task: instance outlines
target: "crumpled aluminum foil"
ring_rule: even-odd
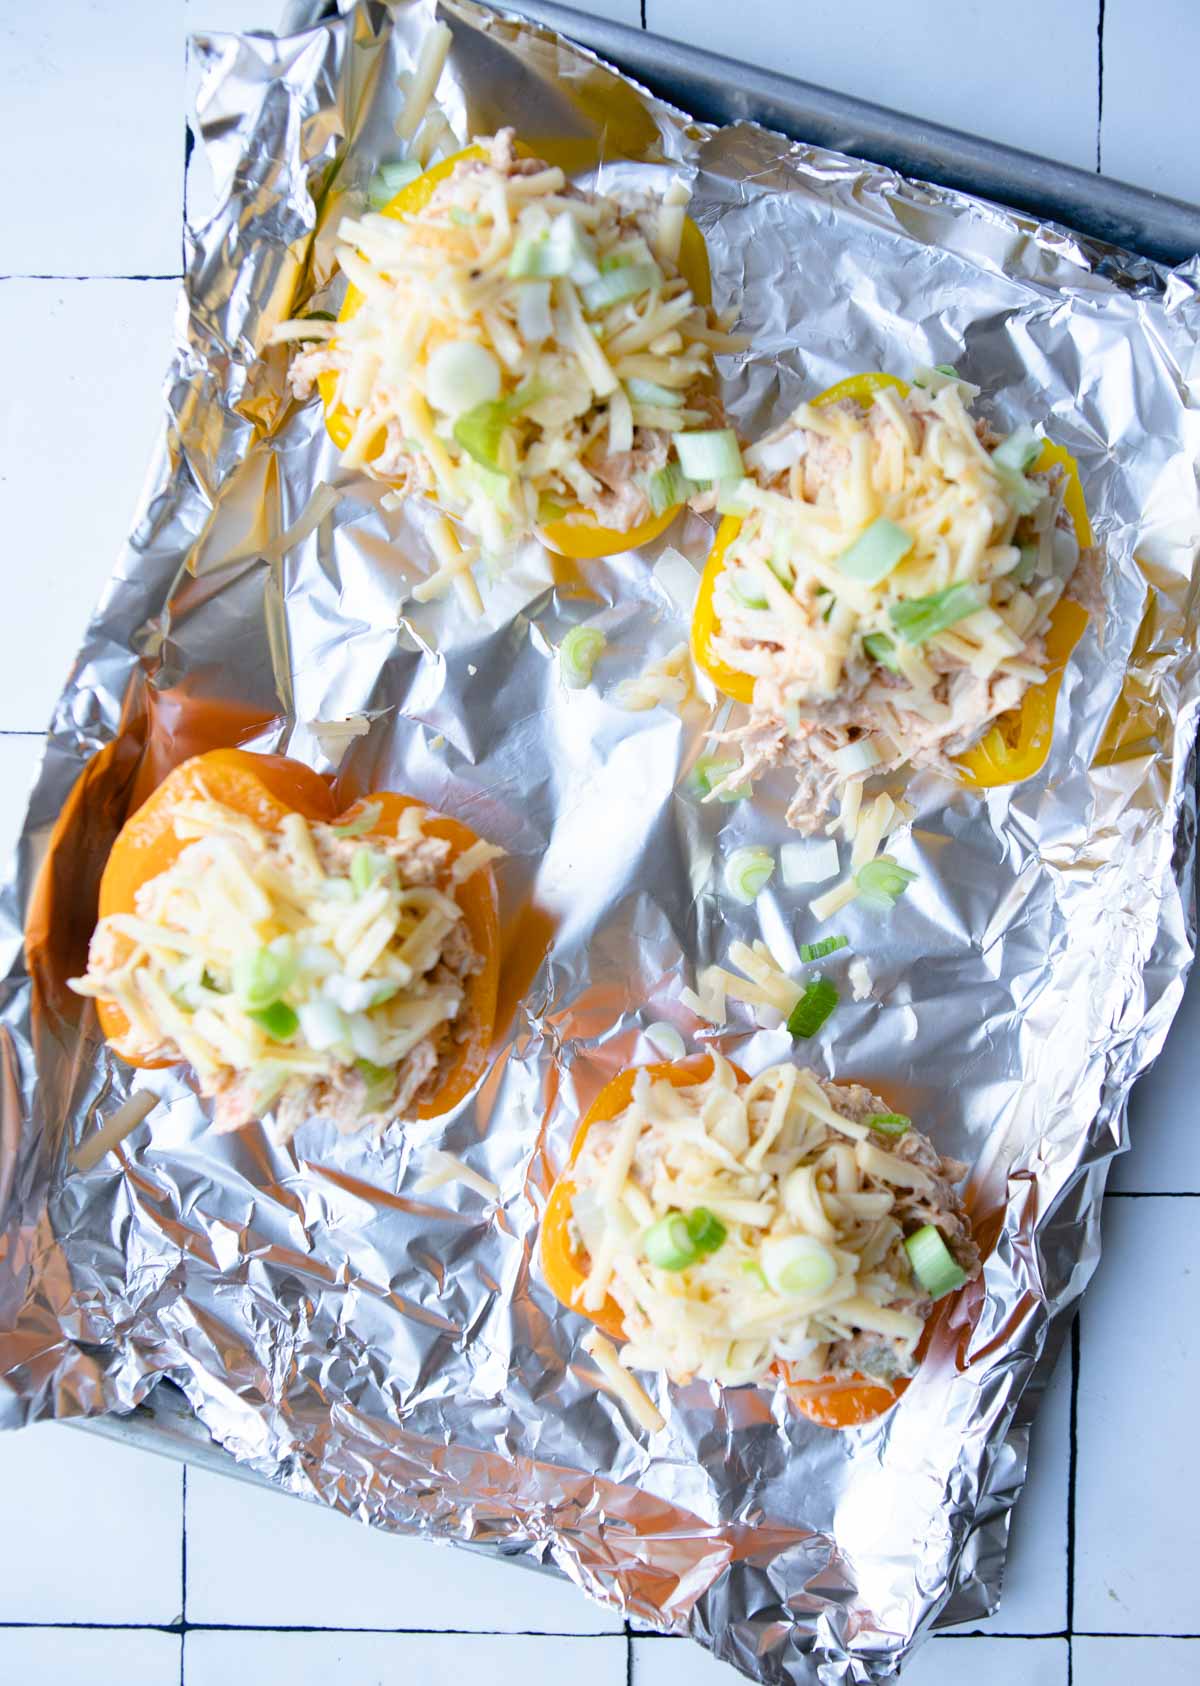
[[[682,786],[716,713],[711,699],[635,715],[613,706],[613,685],[681,640],[710,528],[693,516],[648,551],[575,571],[531,547],[486,589],[487,616],[402,599],[429,563],[421,508],[386,513],[379,487],[341,470],[316,406],[286,399],[283,352],[258,357],[271,325],[314,288],[324,303],[339,209],[394,151],[397,84],[434,12],[420,4],[366,4],[290,38],[201,38],[198,120],[220,207],[190,238],[163,442],[138,519],[58,703],[13,878],[4,894],[0,1212],[0,1423],[130,1409],[171,1376],[218,1443],[270,1481],[383,1526],[491,1545],[568,1575],[595,1598],[695,1638],[762,1682],[887,1680],[930,1624],[984,1613],[997,1598],[1009,1510],[1023,1479],[1028,1424],[1071,1307],[1097,1263],[1100,1197],[1133,1080],[1160,1049],[1191,959],[1196,651],[1198,272],[1174,272],[1019,216],[746,126],[702,129],[550,33],[452,0],[454,47],[441,98],[460,139],[512,121],[530,143],[611,184],[687,175],[712,256],[718,304],[738,302],[754,349],[722,367],[732,415],[752,432],[848,371],[952,360],[980,384],[998,427],[1039,420],[1076,454],[1104,559],[1108,618],[1071,659],[1048,768],[1029,783],[980,795],[924,775],[908,789],[919,816],[894,851],[921,876],[889,922],[849,909],[838,921],[874,971],[872,999],[843,1003],[810,1051],[819,1070],[879,1088],[972,1171],[969,1196],[987,1255],[985,1282],[952,1311],[900,1408],[862,1431],[821,1432],[767,1391],[652,1386],[668,1425],[648,1438],[588,1378],[579,1322],[541,1283],[535,1240],[547,1186],[593,1093],[621,1066],[655,1056],[641,1028],[664,1018],[696,1034],[678,991],[737,936],[763,935],[786,966],[815,931],[801,899],[776,883],[748,910],[720,894],[720,859],[743,841],[783,842],[786,786],[767,779],[749,804],[700,808]],[[282,1149],[260,1128],[217,1139],[180,1070],[135,1074],[111,1056],[65,978],[82,967],[100,872],[135,785],[215,735],[337,767],[339,791],[408,790],[505,845],[506,1029],[480,1092],[450,1120],[391,1130],[379,1146],[311,1124]],[[129,1091],[146,1087],[162,1102],[117,1152],[80,1174],[68,1154]],[[592,689],[564,690],[553,653],[567,626],[587,616],[610,637]],[[500,1184],[499,1211],[462,1185],[414,1195],[425,1152],[437,1144]],[[742,1023],[718,1040],[751,1070],[791,1054],[786,1035]],[[289,533],[321,481],[340,489],[337,507],[297,543]],[[338,748],[311,724],[362,713],[371,730]]]

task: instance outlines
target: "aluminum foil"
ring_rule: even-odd
[[[580,1321],[551,1300],[536,1262],[538,1216],[583,1108],[618,1068],[654,1055],[642,1028],[665,1018],[696,1037],[678,992],[735,937],[763,936],[786,967],[815,929],[800,897],[775,884],[748,910],[719,893],[721,858],[744,841],[783,842],[785,786],[767,779],[749,804],[701,809],[682,787],[718,711],[703,693],[682,711],[621,712],[612,689],[681,639],[710,528],[691,516],[649,550],[575,571],[531,547],[486,587],[486,617],[404,598],[430,562],[419,507],[385,512],[379,487],[340,468],[317,407],[288,401],[282,351],[259,357],[271,325],[304,298],[337,301],[330,246],[341,210],[394,150],[397,84],[434,12],[421,3],[369,4],[285,38],[200,38],[197,122],[218,208],[190,233],[162,444],[137,521],[61,695],[3,911],[0,1422],[130,1410],[170,1376],[218,1443],[269,1481],[382,1526],[490,1546],[569,1576],[594,1598],[698,1640],[760,1681],[884,1681],[933,1622],[981,1614],[995,1602],[1032,1411],[1070,1309],[1096,1265],[1103,1178],[1124,1137],[1128,1088],[1162,1045],[1191,957],[1198,447],[1196,270],[1173,273],[1047,225],[747,126],[701,128],[551,33],[455,1],[438,9],[455,33],[441,98],[460,139],[512,121],[531,144],[610,186],[687,175],[712,256],[718,304],[737,303],[754,349],[721,367],[732,416],[753,432],[848,371],[952,361],[980,384],[997,427],[1039,420],[1076,454],[1103,556],[1108,615],[1071,658],[1046,771],[1022,786],[977,794],[925,774],[908,788],[918,816],[894,851],[921,876],[887,923],[850,908],[838,921],[875,974],[871,999],[843,1003],[810,1051],[821,1072],[869,1082],[972,1168],[968,1195],[987,1258],[984,1280],[955,1307],[901,1405],[879,1423],[842,1435],[816,1429],[770,1391],[652,1387],[668,1423],[651,1438],[589,1381]],[[450,1119],[391,1130],[379,1146],[312,1123],[281,1149],[261,1127],[217,1139],[181,1070],[135,1074],[111,1056],[64,978],[81,969],[104,858],[135,791],[214,737],[294,754],[337,774],[339,791],[408,790],[506,846],[504,1031],[480,1091]],[[120,1149],[83,1174],[68,1155],[130,1091],[148,1086],[162,1100]],[[567,626],[587,616],[610,636],[592,689],[564,690],[553,653]],[[501,1187],[498,1210],[464,1186],[413,1193],[431,1146],[453,1151]],[[717,1039],[752,1071],[792,1053],[785,1035],[741,1022]],[[322,481],[341,496],[313,533],[291,532]],[[360,714],[370,732],[337,745],[313,724]]]

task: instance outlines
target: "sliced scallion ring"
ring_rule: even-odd
[[[882,855],[860,867],[856,875],[860,898],[864,905],[877,911],[890,911],[918,875],[900,866],[892,856]]]
[[[908,644],[920,644],[964,618],[977,612],[985,606],[984,598],[973,584],[959,583],[923,597],[903,600],[889,605],[889,617],[893,627]]]
[[[1022,474],[1030,467],[1041,449],[1041,442],[1030,426],[1022,425],[998,444],[992,452],[992,460],[995,465]]]
[[[346,823],[329,827],[332,833],[337,838],[350,839],[360,836],[371,830],[376,825],[382,814],[382,805],[376,802],[367,802],[354,819]]]
[[[775,858],[769,849],[756,846],[748,846],[734,850],[725,864],[724,880],[728,893],[744,905],[752,904],[772,877],[775,869]]]
[[[694,1264],[700,1255],[683,1214],[677,1212],[670,1214],[651,1225],[642,1236],[643,1253],[650,1263],[663,1270],[676,1271],[685,1269]]]
[[[560,675],[564,684],[571,688],[583,688],[590,684],[595,663],[606,647],[606,636],[600,629],[585,626],[575,626],[567,633],[558,649]]]
[[[257,1009],[247,1009],[247,1016],[262,1027],[274,1041],[285,1042],[294,1036],[299,1027],[299,1019],[295,1011],[285,1003],[277,1000],[265,1008]]]
[[[240,954],[234,962],[232,970],[233,993],[247,1011],[263,1011],[278,1001],[296,975],[296,962],[288,956],[265,947]]]
[[[864,1121],[868,1127],[883,1134],[899,1136],[905,1134],[911,1126],[910,1116],[895,1113],[870,1114]]]
[[[685,1221],[690,1239],[698,1254],[707,1255],[719,1249],[727,1238],[726,1228],[716,1216],[705,1207],[697,1207],[687,1214]]]
[[[716,787],[737,771],[742,763],[736,759],[711,756],[699,758],[688,778],[687,787],[691,793],[703,799],[713,794]],[[724,788],[716,797],[716,801],[730,805],[750,797],[751,789],[747,783]]]
[[[827,1248],[813,1236],[797,1235],[766,1240],[760,1250],[761,1268],[768,1284],[778,1294],[789,1296],[807,1296],[822,1293],[831,1287],[837,1276],[836,1260]]]
[[[963,1286],[967,1279],[965,1273],[950,1252],[937,1227],[927,1223],[904,1240],[904,1244],[914,1276],[931,1299],[935,1301]]]

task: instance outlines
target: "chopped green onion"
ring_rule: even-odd
[[[643,483],[653,516],[658,516],[686,501],[694,492],[695,486],[684,474],[678,463],[670,461],[667,465],[646,477]]]
[[[666,387],[654,382],[636,377],[631,377],[626,380],[625,385],[630,399],[635,403],[663,408],[678,408],[683,406],[683,395],[680,391]]]
[[[379,879],[385,875],[390,864],[388,857],[365,846],[360,846],[355,852],[351,860],[349,874],[352,885],[360,896],[365,894]]]
[[[537,402],[543,394],[542,389],[532,383],[528,383],[506,398],[482,403],[459,416],[453,426],[453,435],[457,443],[479,464],[495,473],[504,474],[499,459],[500,444],[505,430],[511,421],[527,407]]]
[[[828,622],[836,605],[836,597],[831,596],[829,602],[823,611],[822,618],[823,622]]]
[[[420,163],[415,160],[406,160],[382,165],[376,175],[368,185],[367,198],[372,209],[381,210],[401,190],[419,177],[423,172]]]
[[[1029,583],[1035,573],[1039,555],[1039,546],[1030,544],[1020,546],[1019,560],[1005,577],[1017,584],[1024,585]]]
[[[914,1276],[932,1300],[937,1300],[961,1287],[967,1280],[966,1275],[949,1250],[937,1228],[927,1223],[904,1240],[904,1244]]]
[[[845,551],[836,558],[836,566],[846,576],[868,585],[879,584],[913,547],[915,541],[909,533],[886,517],[881,516],[874,520]]]
[[[474,211],[469,211],[459,206],[453,206],[450,210],[450,218],[455,225],[461,227],[473,227],[478,225],[482,219],[479,213]]]
[[[377,1065],[365,1058],[360,1058],[355,1061],[355,1067],[363,1078],[367,1087],[366,1103],[386,1099],[394,1087],[395,1081],[395,1068]]]
[[[770,849],[752,846],[736,849],[730,856],[724,869],[724,882],[729,894],[746,906],[753,903],[769,881],[775,869],[775,861]]]
[[[333,322],[337,319],[334,313],[324,310],[314,310],[305,314],[303,320],[315,320]]]
[[[1036,458],[1041,448],[1041,442],[1030,426],[1022,425],[995,447],[992,453],[992,461],[998,467],[1022,473],[1028,469]]]
[[[571,688],[584,688],[591,682],[594,665],[606,646],[607,641],[604,633],[598,629],[585,626],[577,626],[570,629],[563,639],[558,651],[560,672],[563,682]]]
[[[264,948],[242,953],[235,960],[232,971],[233,992],[242,1006],[249,1010],[263,1010],[277,1002],[297,974],[295,961],[290,956]]]
[[[427,360],[425,370],[425,391],[428,402],[437,411],[456,417],[499,399],[503,384],[499,361],[488,348],[472,340],[452,340],[440,343]]]
[[[744,476],[744,469],[736,434],[733,429],[725,428],[673,434],[673,439],[679,462],[685,475],[696,481],[715,481]]]
[[[682,1213],[672,1213],[648,1227],[642,1238],[643,1251],[650,1262],[659,1268],[671,1271],[683,1270],[696,1262],[699,1252],[690,1232],[687,1220]]]
[[[534,236],[524,236],[514,242],[508,265],[508,276],[515,279],[557,277],[567,273],[569,262],[568,254],[550,239],[548,230]]]
[[[867,907],[877,911],[891,911],[899,897],[905,893],[909,884],[917,878],[916,873],[902,867],[890,856],[882,855],[860,867],[856,875],[860,898]]]
[[[891,1135],[903,1135],[911,1126],[910,1116],[895,1113],[871,1114],[864,1121],[868,1127],[881,1133]]]
[[[812,944],[801,944],[799,950],[799,955],[802,962],[809,963],[825,957],[848,946],[849,939],[841,935],[827,937]]]
[[[742,518],[749,514],[751,506],[746,497],[747,488],[753,489],[753,483],[742,477],[727,479],[717,481],[717,512],[723,516],[727,515]]]
[[[995,464],[995,470],[1008,497],[1020,518],[1036,511],[1048,494],[1046,486],[1028,479],[1023,473],[1001,464]]]
[[[729,575],[729,584],[734,596],[747,608],[760,610],[769,607],[768,599],[754,581],[748,570],[744,568],[734,568]]]
[[[742,1273],[755,1278],[758,1286],[765,1290],[768,1286],[767,1280],[761,1265],[757,1261],[750,1259],[743,1259],[740,1266]]]
[[[715,788],[739,769],[741,762],[733,758],[700,757],[687,780],[687,787],[691,794],[704,798],[712,794]],[[716,798],[720,803],[731,804],[748,798],[752,792],[748,783],[723,790]]]
[[[382,805],[377,802],[367,802],[352,821],[330,827],[332,834],[338,838],[349,839],[360,836],[368,832],[376,825],[382,814]]]
[[[908,644],[920,644],[964,618],[977,612],[985,606],[983,597],[974,585],[959,583],[923,597],[899,601],[889,606],[889,616],[893,627]]]
[[[262,1027],[274,1041],[283,1042],[294,1036],[299,1026],[299,1020],[295,1011],[284,1002],[276,1000],[265,1008],[247,1010],[247,1016]]]
[[[819,978],[809,983],[787,1019],[787,1031],[795,1039],[806,1039],[816,1034],[837,1006],[839,998],[836,988],[827,980]]]
[[[716,1251],[722,1246],[727,1237],[726,1228],[716,1216],[705,1207],[697,1207],[686,1216],[687,1230],[692,1243],[698,1254],[705,1255]]]
[[[614,305],[660,285],[662,277],[657,265],[632,263],[601,274],[594,280],[584,285],[580,291],[585,311],[594,315]]]
[[[771,1288],[779,1294],[801,1296],[823,1293],[833,1284],[837,1275],[837,1264],[831,1252],[817,1238],[807,1235],[797,1235],[767,1240],[761,1245],[760,1256],[764,1275]]]
[[[864,636],[862,641],[864,650],[868,656],[880,665],[892,672],[898,672],[899,668],[894,654],[895,648],[893,641],[884,633],[874,633]]]
[[[957,380],[960,378],[956,369],[953,365],[945,364],[938,364],[933,366],[936,371],[943,374],[951,379]]]

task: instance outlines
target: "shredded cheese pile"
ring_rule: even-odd
[[[421,808],[406,809],[394,837],[367,835],[380,810],[369,803],[344,827],[311,822],[290,812],[276,831],[265,829],[204,791],[202,798],[178,804],[172,816],[176,836],[187,843],[171,866],[138,889],[135,913],[113,913],[100,920],[92,939],[87,974],[70,982],[73,990],[120,1007],[130,1025],[117,1050],[129,1057],[188,1061],[203,1093],[215,1099],[215,1128],[236,1129],[274,1107],[277,1131],[284,1140],[308,1116],[329,1116],[344,1130],[385,1124],[435,1086],[463,1003],[465,979],[479,966],[453,887],[499,851],[481,842],[449,864],[449,843],[423,833]]]
[[[750,723],[725,737],[742,743],[741,779],[778,760],[792,760],[801,779],[790,820],[811,830],[850,781],[903,763],[934,764],[969,747],[987,726],[1043,677],[1043,637],[1053,608],[1079,562],[1079,549],[1063,503],[1062,472],[1033,473],[1011,464],[1014,453],[977,426],[966,405],[976,389],[930,370],[926,388],[878,390],[870,404],[806,405],[746,454],[754,476],[738,483],[732,502],[746,514],[715,587],[714,604],[721,625],[712,645],[720,660],[756,679]],[[1025,429],[1027,454],[1035,456],[1039,442]]]
[[[863,1088],[822,1083],[808,1070],[782,1063],[743,1083],[724,1059],[714,1054],[712,1072],[705,1082],[681,1089],[639,1070],[628,1109],[610,1122],[592,1124],[572,1173],[572,1237],[589,1265],[576,1299],[581,1312],[598,1312],[610,1297],[620,1309],[627,1341],[620,1358],[628,1369],[661,1370],[680,1383],[698,1376],[727,1386],[760,1382],[779,1364],[793,1381],[860,1373],[886,1381],[909,1374],[930,1303],[913,1277],[902,1241],[924,1223],[935,1222],[969,1274],[977,1270],[978,1259],[950,1183],[964,1168],[940,1159],[924,1138],[910,1130],[900,1138],[880,1136],[865,1119],[889,1115],[885,1104]],[[717,1243],[685,1268],[660,1268],[648,1255],[651,1227],[674,1215],[701,1215]]]
[[[436,188],[424,209],[397,216],[369,213],[340,223],[339,264],[364,301],[344,322],[289,321],[276,330],[275,341],[323,340],[294,359],[290,377],[297,396],[306,397],[319,374],[336,374],[336,403],[354,422],[342,461],[397,484],[401,495],[424,491],[461,524],[488,556],[498,556],[541,522],[581,510],[624,532],[650,517],[656,490],[649,483],[669,465],[673,433],[710,425],[712,352],[731,342],[694,298],[678,268],[686,192],[674,187],[661,201],[633,192],[618,199],[573,188],[559,167],[515,155],[511,130],[483,143],[488,157],[462,160]]]

